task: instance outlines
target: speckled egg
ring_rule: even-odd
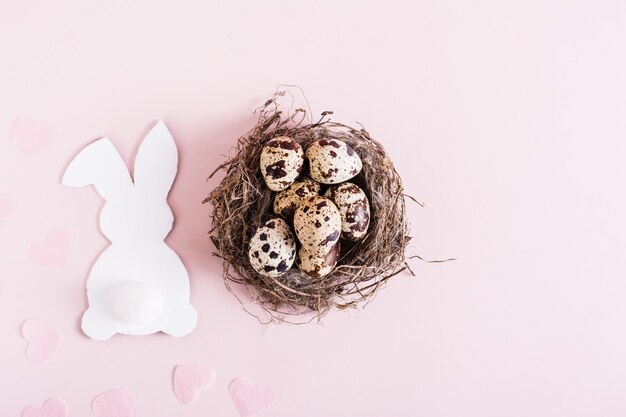
[[[299,241],[313,256],[320,257],[326,256],[332,247],[339,239],[341,228],[341,217],[338,209],[332,201],[326,198],[319,196],[314,196],[304,200],[298,207],[295,212],[294,219],[294,228]]]
[[[320,184],[308,178],[305,178],[300,181],[296,181],[288,188],[275,195],[273,206],[273,210],[275,214],[289,220],[293,218],[296,209],[302,201],[309,197],[315,196],[319,195],[321,188]]]
[[[295,259],[296,249],[295,239],[288,225],[284,220],[278,218],[274,218],[267,221],[257,229],[250,241],[248,254],[251,265],[255,271],[262,275],[270,277],[276,277],[281,275],[291,268]]]
[[[321,257],[314,254],[305,247],[301,248],[298,253],[298,265],[301,270],[311,276],[317,278],[319,278],[329,274],[335,267],[340,256],[340,243],[338,240],[337,242],[326,255]]]
[[[358,174],[362,168],[362,162],[358,154],[349,145],[342,141],[335,139],[321,139],[310,144],[307,149],[305,156],[309,160],[310,175],[312,179],[324,184],[337,184],[349,180]]]
[[[266,143],[262,150],[260,158],[260,168],[266,184],[271,191],[281,191],[287,188],[296,180],[300,173],[304,162],[303,151],[302,147],[293,139],[285,136],[281,136],[272,139]]]
[[[368,199],[364,191],[359,187],[352,183],[347,182],[329,188],[325,193],[325,197],[333,201],[339,210],[342,221],[342,236],[346,239],[352,241],[356,241],[364,237],[368,230],[370,219],[370,209]]]

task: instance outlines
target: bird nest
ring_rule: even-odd
[[[256,304],[260,305],[275,321],[290,321],[286,317],[313,313],[312,318],[320,318],[332,308],[343,309],[354,307],[370,300],[389,279],[405,270],[413,274],[404,255],[409,240],[404,191],[401,178],[382,145],[371,137],[364,128],[356,128],[332,121],[328,117],[333,112],[324,112],[317,123],[308,122],[308,114],[303,108],[285,115],[277,101],[284,92],[279,92],[259,109],[260,115],[257,125],[239,140],[230,158],[216,169],[209,178],[222,171],[226,174],[219,184],[204,201],[212,204],[210,237],[223,261],[223,275],[227,289],[234,293],[232,283],[243,284]],[[359,155],[363,164],[361,172],[351,180],[365,191],[369,200],[371,213],[369,230],[364,238],[356,243],[342,240],[340,257],[334,270],[326,276],[314,278],[299,270],[296,265],[280,277],[267,277],[254,272],[248,257],[249,242],[258,226],[274,216],[272,208],[275,193],[267,188],[260,170],[260,154],[266,142],[277,136],[288,136],[296,140],[305,150],[311,142],[320,139],[338,139],[350,145]],[[301,175],[306,175],[306,165]]]

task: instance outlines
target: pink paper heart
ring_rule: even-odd
[[[70,243],[70,236],[63,230],[57,229],[48,233],[45,239],[42,241],[34,243],[30,248],[29,253],[30,258],[33,263],[39,266],[46,267],[55,267],[59,268],[65,266],[69,257]]]
[[[62,335],[51,325],[42,319],[32,318],[25,321],[22,325],[21,331],[22,335],[28,342],[26,353],[27,358],[31,361],[37,363],[44,363],[56,351],[62,340]]]
[[[48,398],[41,407],[39,407],[32,405],[27,406],[21,413],[21,417],[67,417],[68,413],[68,408],[66,403],[62,399],[58,398]]]
[[[10,127],[10,136],[11,140],[18,148],[22,153],[28,157],[34,156],[53,142],[55,135],[55,129],[51,124],[45,121],[33,122],[24,116],[15,120]]]
[[[13,212],[14,206],[14,201],[11,195],[3,193],[1,193],[0,196],[0,217],[5,217],[9,215]]]
[[[0,226],[3,222],[3,218],[9,216],[13,212],[14,208],[14,201],[11,195],[2,193],[0,196]]]
[[[241,417],[249,417],[268,407],[273,401],[273,394],[271,389],[267,386],[253,386],[250,380],[243,377],[239,377],[232,381],[229,388],[230,395],[233,402]]]
[[[94,399],[92,403],[92,411],[95,416],[100,417],[135,417],[136,413],[133,398],[126,388],[117,388],[98,395]]]
[[[173,379],[173,390],[178,401],[184,404],[190,404],[198,400],[202,391],[210,388],[216,383],[216,373],[211,367],[200,364],[182,364],[175,367]]]

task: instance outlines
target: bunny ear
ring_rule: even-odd
[[[116,195],[124,194],[132,190],[132,182],[130,175],[126,166],[120,155],[108,138],[102,138],[92,143],[83,149],[70,163],[65,172],[62,180],[62,184],[74,187],[80,187],[90,185],[94,185],[99,194],[107,200]]]
[[[135,159],[134,174],[134,181],[136,191],[151,198],[158,199],[166,199],[172,184],[177,174],[178,156],[178,152],[173,138],[163,121],[159,121],[145,138],[139,149]]]

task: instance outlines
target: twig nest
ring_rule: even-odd
[[[326,118],[332,112],[325,112],[317,123],[305,123],[306,112],[300,109],[291,115],[284,116],[277,104],[279,93],[262,107],[257,125],[239,140],[234,155],[213,173],[224,170],[226,176],[204,201],[213,204],[212,227],[209,234],[223,260],[225,282],[229,290],[232,282],[245,285],[253,299],[276,320],[312,311],[320,317],[333,307],[341,309],[357,305],[368,300],[393,276],[406,269],[410,270],[405,259],[405,249],[410,238],[407,229],[402,181],[381,144],[371,138],[367,131],[331,121]]]

